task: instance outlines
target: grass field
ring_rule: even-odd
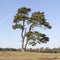
[[[15,51],[17,52],[11,51],[1,51],[0,54],[0,60],[60,60],[60,53],[43,53],[31,52],[19,52]]]

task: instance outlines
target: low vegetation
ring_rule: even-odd
[[[60,59],[60,53],[44,53],[32,52],[24,52],[12,51],[0,51],[0,60],[48,60],[49,58],[49,60],[53,59],[51,60],[56,59]]]
[[[31,48],[26,50],[25,52],[21,52],[21,49],[7,48],[0,48],[0,60],[60,60],[60,48],[55,48],[51,49],[49,48],[39,48],[41,49],[37,48],[39,49],[33,49]]]
[[[47,47],[46,48],[42,48],[32,49],[33,48],[26,49],[26,52],[33,52],[46,53],[60,53],[60,48],[52,48],[52,49]],[[9,48],[0,48],[0,51],[16,51],[21,52],[21,49]]]

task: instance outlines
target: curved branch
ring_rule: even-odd
[[[31,24],[29,30],[30,32],[32,28],[32,26],[35,24]]]

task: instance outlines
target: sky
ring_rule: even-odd
[[[39,44],[41,45],[37,44],[37,45],[33,47],[31,46],[27,46],[30,48],[39,48],[43,47],[56,48],[60,47],[60,35],[59,30],[60,32],[60,26],[59,28],[60,24],[60,0],[0,0],[0,48],[21,48],[21,34],[20,36],[21,31],[19,29],[15,30],[12,29],[13,21],[14,17],[17,12],[18,9],[22,7],[26,7],[31,8],[31,13],[35,11],[40,11],[45,13],[45,16],[48,22],[52,25],[52,29],[48,30],[50,29],[46,29],[40,28],[38,30],[44,33],[50,38],[49,42],[46,43],[48,44]]]

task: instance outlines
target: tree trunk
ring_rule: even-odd
[[[22,28],[22,34],[21,32],[22,40],[22,53],[24,50],[24,28]],[[24,25],[24,20],[23,22],[23,27]]]
[[[24,50],[24,38],[22,41],[22,53]]]
[[[24,37],[22,35],[22,53],[24,50]]]
[[[25,46],[25,50],[26,52],[27,43],[28,45],[28,41],[27,39]]]

